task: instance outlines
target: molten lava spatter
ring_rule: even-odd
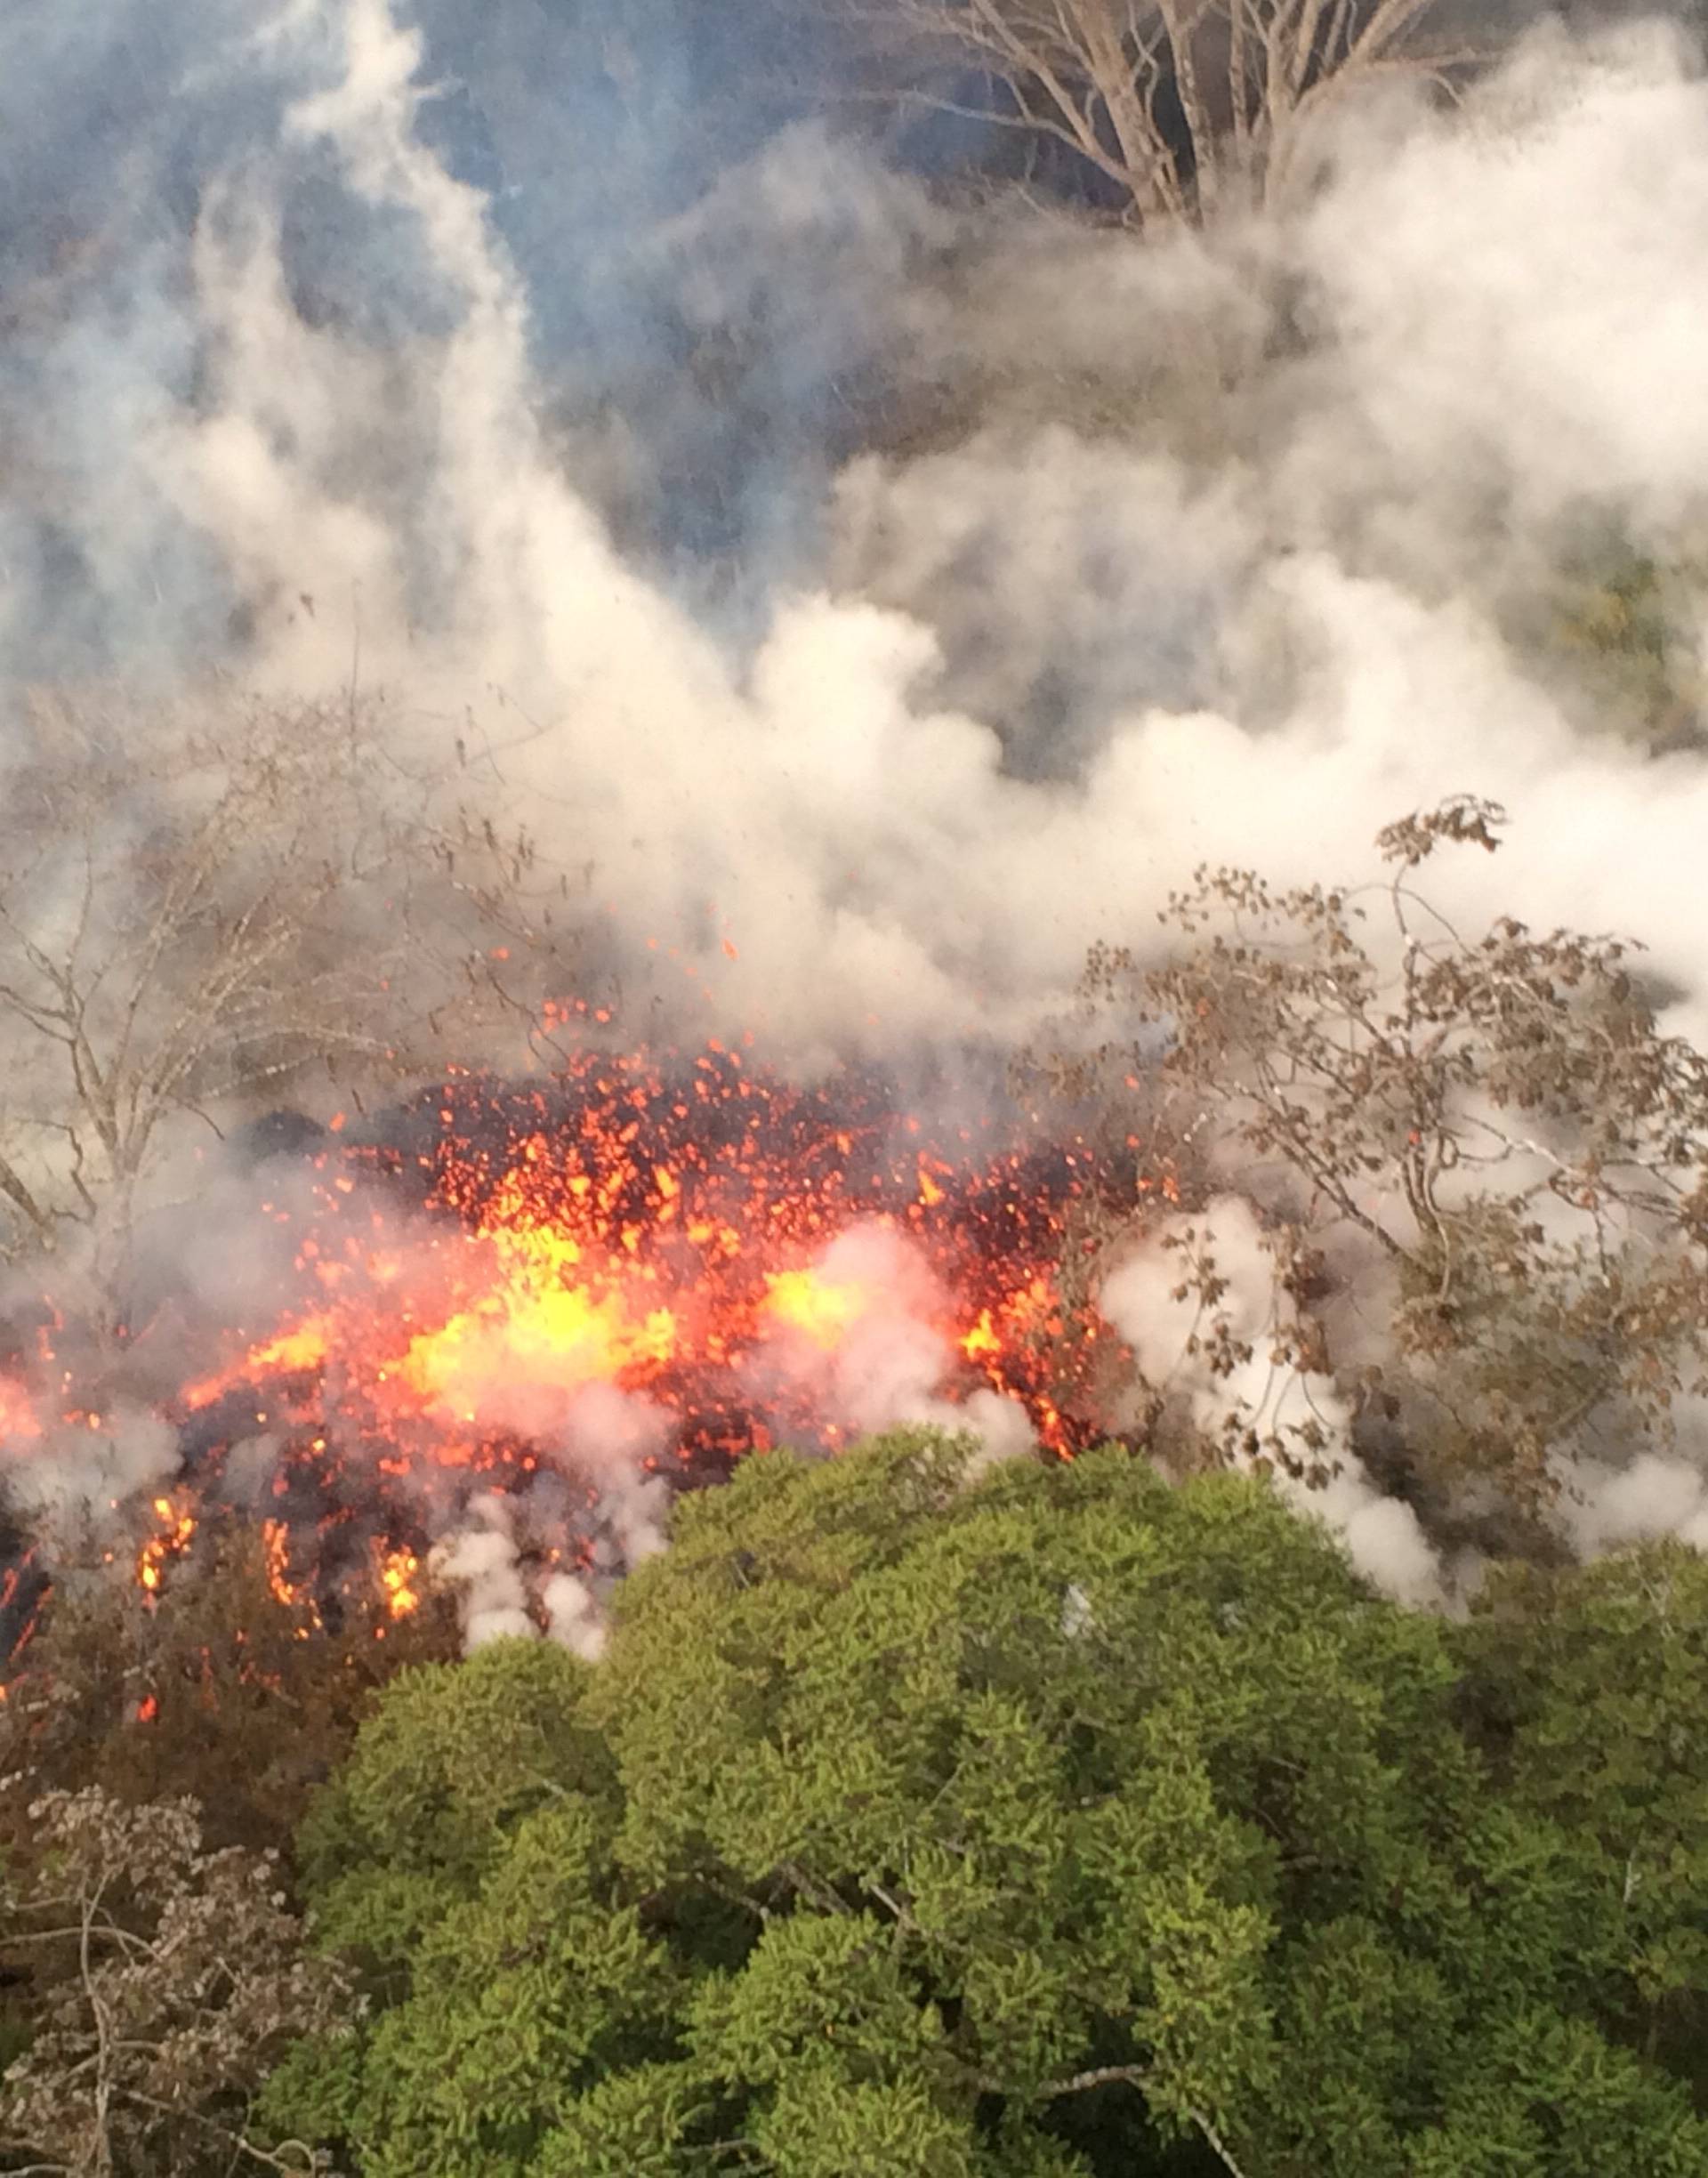
[[[366,1131],[342,1127],[313,1162],[312,1186],[259,1206],[268,1226],[294,1235],[294,1298],[272,1322],[223,1333],[228,1351],[166,1402],[184,1453],[138,1562],[138,1578],[157,1589],[194,1534],[197,1498],[234,1496],[229,1470],[270,1504],[277,1593],[312,1595],[359,1571],[400,1616],[415,1606],[425,1547],[477,1489],[516,1493],[553,1475],[593,1527],[616,1476],[652,1473],[679,1484],[711,1479],[744,1454],[785,1442],[831,1449],[887,1421],[1005,1414],[1059,1455],[1089,1431],[1073,1402],[1105,1330],[1092,1311],[1064,1307],[1058,1272],[1074,1205],[1115,1179],[1083,1144],[1017,1144],[972,1124],[932,1129],[899,1113],[891,1085],[868,1076],[801,1090],[757,1072],[739,1052],[715,1045],[687,1062],[584,1053],[551,1084],[524,1088],[466,1076]],[[0,1432],[18,1458],[53,1428],[42,1400],[13,1379],[0,1388]],[[572,1564],[585,1538],[550,1553]]]
[[[389,1443],[398,1456],[454,1464],[487,1440],[545,1435],[563,1399],[594,1383],[642,1394],[673,1416],[676,1455],[736,1454],[785,1440],[834,1443],[840,1419],[814,1410],[811,1387],[780,1382],[758,1361],[787,1334],[829,1351],[898,1298],[826,1270],[825,1251],[857,1227],[888,1233],[917,1265],[912,1305],[942,1339],[965,1392],[979,1381],[1022,1402],[1046,1444],[1065,1450],[1070,1434],[1046,1383],[1061,1367],[1066,1325],[1055,1283],[1068,1209],[1101,1175],[1084,1148],[988,1150],[968,1126],[946,1143],[895,1113],[870,1082],[802,1092],[751,1074],[737,1053],[714,1048],[673,1078],[640,1058],[584,1057],[565,1081],[528,1092],[465,1079],[438,1096],[434,1141],[410,1158],[385,1142],[353,1146],[323,1169],[321,1220],[302,1237],[296,1264],[310,1303],[183,1392],[189,1409],[256,1393],[256,1420],[313,1416]],[[375,1214],[368,1187],[351,1203],[350,1177],[391,1173],[416,1182],[424,1218]]]

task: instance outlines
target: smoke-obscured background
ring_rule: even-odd
[[[1708,105],[1680,34],[1655,24],[1577,42],[1545,25],[1456,109],[1406,89],[1355,102],[1321,151],[1331,178],[1293,214],[1147,239],[932,182],[928,134],[890,143],[842,111],[803,116],[765,90],[759,22],[627,10],[618,32],[576,8],[324,9],[21,10],[7,28],[4,600],[11,683],[114,674],[171,688],[221,673],[302,696],[384,690],[428,738],[512,706],[538,729],[495,780],[632,940],[680,941],[715,969],[717,1010],[803,1041],[1024,1026],[1097,932],[1133,933],[1170,879],[1204,854],[1299,872],[1352,867],[1383,819],[1446,787],[1507,799],[1519,822],[1501,891],[1526,913],[1638,929],[1684,991],[1695,989],[1696,757],[1649,752],[1691,738],[1690,714],[1571,641],[1575,587],[1690,559],[1702,459],[1696,368]],[[1654,646],[1688,691],[1700,631],[1689,590],[1649,603]]]

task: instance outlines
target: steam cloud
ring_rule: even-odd
[[[1100,1297],[1105,1313],[1129,1341],[1144,1379],[1162,1394],[1186,1402],[1193,1424],[1213,1440],[1235,1416],[1265,1436],[1312,1422],[1323,1432],[1322,1460],[1334,1471],[1318,1491],[1283,1474],[1278,1486],[1295,1504],[1338,1529],[1358,1569],[1390,1593],[1414,1603],[1441,1600],[1447,1584],[1412,1507],[1377,1492],[1352,1446],[1350,1412],[1330,1382],[1276,1357],[1278,1337],[1288,1330],[1268,1242],[1250,1203],[1236,1196],[1213,1201],[1201,1218],[1161,1220],[1105,1283]],[[1252,1351],[1250,1360],[1222,1374],[1214,1370],[1206,1345],[1192,1343],[1204,1328],[1195,1295],[1182,1290],[1182,1247],[1191,1234],[1210,1248],[1228,1289],[1215,1308],[1233,1339]]]
[[[581,906],[594,960],[635,1021],[752,1029],[788,1063],[1022,1039],[1062,1004],[1092,936],[1147,943],[1157,904],[1202,859],[1257,865],[1285,883],[1359,870],[1383,821],[1458,791],[1505,802],[1516,819],[1509,851],[1441,873],[1451,911],[1638,932],[1675,1001],[1668,1026],[1708,1040],[1698,879],[1708,770],[1694,753],[1652,757],[1607,730],[1523,639],[1547,569],[1587,529],[1675,557],[1696,534],[1708,461],[1698,355],[1708,310],[1708,86],[1675,31],[1656,23],[1587,43],[1543,31],[1452,114],[1403,93],[1358,108],[1323,141],[1321,188],[1292,216],[1155,245],[943,207],[816,125],[786,131],[696,201],[658,139],[621,145],[628,214],[603,258],[572,217],[555,278],[542,246],[553,186],[585,212],[592,188],[520,89],[538,57],[512,44],[447,61],[447,20],[412,28],[389,0],[213,0],[172,12],[114,5],[89,22],[28,4],[0,36],[14,267],[0,416],[22,460],[0,524],[0,630],[12,681],[114,667],[188,684],[216,661],[266,692],[383,690],[400,762],[419,777],[469,736],[456,791],[528,827]],[[940,1373],[890,1263],[874,1276],[897,1295],[836,1392],[855,1425],[931,1416]],[[1421,1533],[1349,1465],[1325,1509],[1373,1572],[1407,1595],[1437,1582]],[[1641,1461],[1597,1494],[1585,1539],[1704,1524],[1702,1480],[1690,1464]],[[446,1545],[480,1635],[514,1621],[512,1512],[490,1506]],[[750,434],[732,453],[729,410],[696,407],[658,328],[744,352]],[[1179,1328],[1150,1260],[1139,1258],[1106,1297],[1144,1364],[1168,1375]],[[653,1530],[623,1449],[649,1423],[628,1410],[563,1421],[616,1450],[605,1474],[631,1556]],[[484,173],[455,124],[469,105],[513,123],[525,185]],[[90,157],[44,246],[44,114]],[[697,558],[689,507],[707,478],[750,467]],[[597,1603],[562,1576],[548,1601],[563,1639],[592,1641]],[[1257,1227],[1228,1203],[1215,1213],[1259,1311]],[[109,93],[125,66],[179,95],[126,107]],[[858,428],[831,421],[840,370]]]

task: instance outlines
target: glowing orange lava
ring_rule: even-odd
[[[688,1061],[582,1053],[552,1083],[519,1087],[466,1075],[365,1128],[340,1117],[302,1190],[257,1205],[267,1234],[289,1234],[288,1296],[273,1320],[231,1332],[162,1409],[180,1431],[184,1470],[152,1506],[157,1529],[137,1554],[136,1578],[154,1594],[191,1541],[237,1448],[270,1463],[266,1566],[274,1597],[312,1614],[330,1566],[375,1585],[393,1618],[417,1608],[431,1527],[421,1510],[479,1488],[518,1489],[547,1470],[589,1489],[602,1445],[685,1482],[711,1479],[745,1453],[786,1442],[835,1448],[856,1432],[849,1375],[903,1321],[932,1367],[934,1411],[989,1388],[1018,1402],[1045,1449],[1064,1455],[1095,1431],[1085,1392],[1103,1327],[1091,1308],[1064,1303],[1059,1271],[1077,1204],[1112,1188],[1132,1202],[1136,1185],[1080,1143],[1005,1137],[995,1125],[931,1126],[901,1112],[887,1080],[846,1073],[804,1090],[757,1072],[741,1052],[715,1044]],[[0,1376],[0,1439],[20,1456],[97,1399]],[[898,1275],[866,1268],[874,1249]]]
[[[192,1513],[176,1508],[169,1498],[161,1496],[153,1501],[153,1510],[161,1525],[161,1532],[143,1545],[137,1557],[136,1578],[143,1588],[152,1593],[160,1588],[165,1565],[187,1550],[195,1534],[197,1521]]]
[[[767,1311],[779,1323],[802,1333],[818,1346],[832,1350],[840,1344],[850,1327],[870,1308],[872,1297],[867,1288],[858,1284],[828,1279],[818,1270],[810,1268],[765,1273]]]
[[[405,1617],[418,1607],[420,1597],[415,1582],[421,1567],[415,1553],[405,1548],[383,1553],[379,1569],[380,1585],[392,1618]]]
[[[42,1434],[42,1427],[28,1388],[14,1377],[0,1375],[0,1444],[17,1446],[36,1441]]]

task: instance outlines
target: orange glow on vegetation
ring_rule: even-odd
[[[154,1499],[152,1509],[161,1524],[161,1532],[143,1545],[138,1555],[136,1577],[141,1585],[151,1594],[158,1593],[166,1564],[187,1550],[195,1534],[197,1523],[194,1514],[176,1508],[169,1498],[162,1496]]]

